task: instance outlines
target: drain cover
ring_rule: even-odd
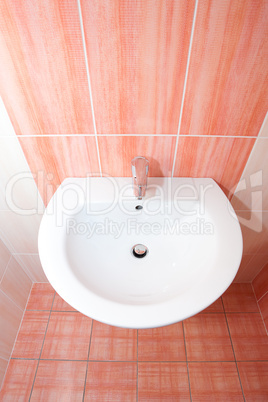
[[[132,247],[132,251],[133,255],[137,258],[143,258],[147,255],[148,251],[148,248],[145,246],[141,244],[137,244]]]

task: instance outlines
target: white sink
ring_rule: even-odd
[[[147,328],[163,326],[177,322],[196,314],[210,305],[226,290],[233,280],[238,270],[242,254],[242,237],[239,222],[228,200],[217,184],[211,179],[173,178],[149,178],[146,195],[140,202],[133,194],[131,178],[70,178],[65,180],[55,193],[46,210],[41,223],[39,234],[39,252],[43,268],[49,281],[62,298],[80,312],[99,321],[116,326],[132,328]],[[145,246],[148,250],[144,258],[138,258],[133,255],[133,247],[138,244]],[[142,247],[137,247],[138,253],[143,251]]]

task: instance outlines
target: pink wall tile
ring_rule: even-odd
[[[268,293],[266,293],[260,300],[258,303],[259,305],[262,317],[263,318],[266,329],[267,335],[268,333]]]
[[[0,284],[0,289],[23,310],[24,310],[29,295],[31,290],[32,285],[32,281],[21,267],[14,257],[12,257],[9,263],[6,271],[4,275]]]
[[[1,65],[0,90],[15,130],[17,134],[32,134],[93,133],[93,127],[85,64],[77,4],[76,0],[70,0],[62,2],[46,1],[45,3],[40,0],[34,2],[26,0],[22,2],[14,1],[1,2],[0,23],[2,30],[0,45]]]
[[[0,388],[1,390],[2,383],[4,379],[6,371],[8,364],[8,360],[4,359],[0,357]],[[2,397],[1,395],[1,391],[0,393],[0,397]]]
[[[105,4],[97,0],[90,1],[82,0],[81,2],[84,24],[88,59],[91,78],[97,129],[98,133],[110,134],[135,133],[157,134],[177,133],[189,44],[195,0],[165,1],[158,1],[152,0],[131,2],[124,0],[106,0]]]
[[[10,259],[11,255],[10,251],[8,249],[2,241],[0,239],[0,283],[7,265]]]
[[[57,188],[66,177],[86,177],[88,173],[99,174],[99,169],[95,138],[93,137],[77,137],[49,137],[39,138],[41,137],[26,138],[20,137],[20,142],[31,170],[35,179],[39,190],[45,204],[47,203]]]
[[[14,256],[25,269],[27,273],[34,283],[35,282],[48,282],[48,281],[44,273],[43,269],[41,265],[40,259],[38,254],[17,254]]]
[[[175,167],[174,176],[189,177],[211,177],[216,181],[227,194],[234,192],[235,187],[239,180],[251,151],[255,140],[251,139],[218,138],[208,137],[180,137],[179,140]]]
[[[267,36],[268,32],[267,20],[268,16],[268,5],[266,0],[259,0],[257,8],[255,2],[242,0],[238,1],[231,1],[206,0],[199,2],[188,77],[181,128],[181,133],[186,134],[257,136],[267,110],[268,98],[267,62],[268,50]]]
[[[0,328],[5,330],[1,330],[0,345],[0,356],[5,359],[9,359],[15,340],[20,324],[23,314],[23,310],[21,309],[10,299],[0,290],[0,309],[1,313],[0,316]]]
[[[108,174],[112,176],[131,176],[131,160],[136,156],[144,156],[150,161],[149,170],[149,176],[157,177],[164,176],[171,176],[171,175],[175,144],[175,137],[146,137],[122,136],[112,137],[107,136],[103,137],[98,137],[102,170],[103,174]]]
[[[234,281],[237,282],[247,282],[251,283],[253,278],[255,277],[257,273],[261,270],[268,258],[268,256],[260,254],[256,253],[258,254],[253,254],[249,255],[245,254],[243,255],[239,270]]]
[[[258,300],[265,295],[264,294],[268,292],[268,263],[267,263],[258,274],[255,278],[252,283],[256,296],[257,300]]]

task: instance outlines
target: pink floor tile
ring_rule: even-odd
[[[138,331],[138,357],[139,361],[185,361],[186,359],[183,333],[182,324],[181,322],[172,325],[159,328],[147,329],[143,329]]]
[[[190,401],[189,383],[188,382],[187,367],[186,363],[146,363],[138,363],[138,398],[139,402],[157,401],[161,402],[180,401]]]
[[[230,331],[234,348],[235,354],[237,360],[268,360],[268,339],[263,322],[260,315],[255,313],[249,314],[227,314],[227,318]]]
[[[236,365],[234,362],[205,362],[200,363],[188,363],[190,380],[192,400],[193,402],[206,401],[220,401],[224,402],[228,401],[239,402],[239,401],[243,402],[243,397]]]
[[[39,358],[44,339],[45,334],[49,317],[49,311],[26,311],[24,315],[22,323],[15,344],[13,352],[12,357],[21,358]]]
[[[264,362],[238,362],[238,367],[243,389],[245,397],[247,402],[267,402],[268,398],[268,361]]]
[[[259,312],[257,303],[252,287],[251,283],[233,283],[222,296],[224,307],[226,312]]]
[[[86,372],[86,362],[68,361],[40,361],[38,368],[33,390],[31,401],[46,401],[65,402],[67,401],[74,402],[82,401],[83,396]]]
[[[78,311],[72,307],[56,293],[55,296],[52,308],[53,311]]]
[[[187,357],[189,361],[229,361],[234,360],[234,357],[229,334],[224,314],[217,313],[215,314],[199,314],[184,321],[185,336],[187,353]]]
[[[129,361],[133,361],[137,360],[137,330],[115,327],[104,324],[94,320],[93,326],[89,360],[106,360]]]
[[[10,360],[6,375],[2,389],[0,393],[0,400],[4,402],[28,401],[30,395],[35,374],[38,361],[36,360],[16,360]]]
[[[202,313],[219,313],[224,312],[223,305],[221,297],[218,299],[204,310],[203,309]]]
[[[89,362],[88,367],[85,397],[85,401],[103,401],[116,402],[120,401],[125,402],[132,402],[136,401],[137,367],[137,363],[123,362]]]
[[[51,308],[55,292],[51,285],[48,283],[34,283],[31,292],[26,309],[29,310],[50,310]]]
[[[91,318],[85,316],[79,313],[72,312],[68,313],[52,312],[49,322],[42,353],[41,358],[46,359],[56,359],[79,360],[87,360],[90,338],[91,328],[92,322]]]

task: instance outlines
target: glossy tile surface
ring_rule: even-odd
[[[91,318],[85,316],[80,313],[70,313],[68,314],[56,312],[52,312],[50,318],[45,340],[41,356],[44,359],[55,359],[78,360],[87,360],[88,355],[89,343],[92,322]]]
[[[199,137],[179,137],[174,174],[175,177],[209,177],[214,179],[221,187],[227,195],[232,194],[240,178],[255,141],[254,139],[215,138],[211,137]]]
[[[185,339],[186,343],[187,357],[188,361],[232,361],[234,358],[229,334],[224,314],[217,313],[211,314],[205,314],[201,313],[184,321]]]
[[[1,330],[0,345],[0,357],[5,359],[9,359],[16,337],[20,324],[23,314],[23,310],[18,307],[11,299],[0,290],[0,312],[1,310],[0,319],[0,326]]]
[[[266,264],[255,278],[252,283],[257,300],[261,299],[268,290],[268,264]]]
[[[231,1],[206,0],[198,3],[197,14],[185,98],[181,129],[181,133],[199,135],[227,135],[257,136],[266,113],[268,97],[267,85],[267,66],[266,62],[268,51],[267,39],[268,28],[267,24],[268,12],[268,6],[265,0],[258,2],[258,7],[252,1]]]
[[[3,275],[6,269],[8,263],[10,259],[11,255],[10,251],[8,249],[2,241],[0,239],[0,282],[1,282]]]
[[[146,157],[150,162],[148,175],[154,177],[171,176],[172,167],[175,145],[175,137],[147,137],[136,137],[132,136],[122,137],[111,137],[107,136],[98,138],[102,168],[102,173],[114,176],[131,176],[131,167],[130,162],[135,156],[140,155]]]
[[[137,330],[115,327],[98,322],[99,321],[94,321],[93,326],[90,350],[89,359],[91,360],[132,361],[137,361]]]
[[[243,254],[241,263],[238,271],[234,281],[236,283],[244,282],[247,283],[251,283],[253,276],[254,278],[259,271],[260,271],[268,257],[268,256],[259,254]]]
[[[244,284],[236,283],[231,285],[227,290],[222,296],[225,312],[259,312],[258,307],[256,299],[251,284]]]
[[[112,362],[89,362],[88,367],[84,401],[109,401],[114,402],[121,401],[132,402],[136,401],[137,368],[135,363]]]
[[[268,391],[268,362],[238,362],[238,367],[242,385],[243,387],[245,397],[247,402],[253,402],[257,401],[259,402],[263,402],[267,401]]]
[[[24,311],[27,301],[32,285],[32,281],[25,272],[16,260],[12,257],[10,261],[0,284],[0,289],[14,302]]]
[[[237,370],[235,363],[229,362],[197,363],[193,363],[189,362],[189,372],[191,387],[192,402],[207,401],[212,400],[225,402],[226,401],[244,401]]]
[[[192,23],[195,2],[186,0],[161,2],[153,0],[136,2],[107,0],[104,5],[97,0],[89,1],[82,0],[81,4],[83,16],[88,60],[92,85],[93,99],[98,133],[111,134],[154,134],[177,133]]]
[[[190,401],[190,395],[188,383],[187,368],[186,363],[139,363],[138,368],[138,378],[139,382],[138,393],[138,400],[146,402],[149,400],[162,401]]]
[[[258,360],[268,360],[268,339],[267,334],[265,330],[263,322],[259,314],[250,314],[227,314],[227,318],[235,354],[237,361]]]
[[[259,306],[261,314],[265,324],[267,335],[268,333],[268,294],[267,292],[259,302]]]
[[[35,360],[10,360],[10,361],[3,386],[0,392],[0,399],[5,402],[24,401],[28,400],[30,396],[32,385],[36,370],[37,364],[38,362]]]
[[[139,330],[138,343],[138,357],[139,361],[186,361],[185,349],[183,333],[182,323],[178,323],[160,328],[146,329]]]
[[[34,283],[35,282],[43,283],[48,282],[48,281],[45,275],[41,264],[40,259],[38,254],[17,254],[13,256],[15,257],[24,268],[27,273]]]
[[[204,310],[203,309],[202,313],[219,313],[224,311],[223,308],[223,304],[221,296],[219,299],[218,299]]]
[[[31,401],[63,401],[82,401],[83,398],[84,384],[86,372],[86,362],[68,361],[40,361],[38,368],[31,399]]]
[[[23,319],[16,341],[13,351],[12,356],[14,358],[20,358],[39,359],[41,350],[43,343],[45,334],[47,327],[49,315],[49,312],[45,311],[26,311],[24,315]]]
[[[1,3],[1,14],[2,39],[0,43],[1,67],[0,89],[10,117],[17,134],[92,133],[93,127],[86,71],[77,4],[74,0],[56,3],[52,1],[23,2],[18,4],[11,1]]]
[[[70,177],[85,177],[89,174],[94,174],[99,175],[99,168],[97,155],[95,137],[83,137],[75,136],[73,137],[47,137],[41,138],[39,137],[25,138],[20,137],[20,143],[36,182],[38,188],[43,200],[46,205],[58,187],[65,178]]]
[[[0,357],[0,383],[2,386],[3,379],[4,381],[6,371],[9,363],[9,361]],[[1,393],[0,391],[0,395],[1,397]]]
[[[34,283],[33,285],[27,305],[27,310],[50,310],[52,306],[53,298],[54,300],[55,291],[50,284],[51,283]]]

